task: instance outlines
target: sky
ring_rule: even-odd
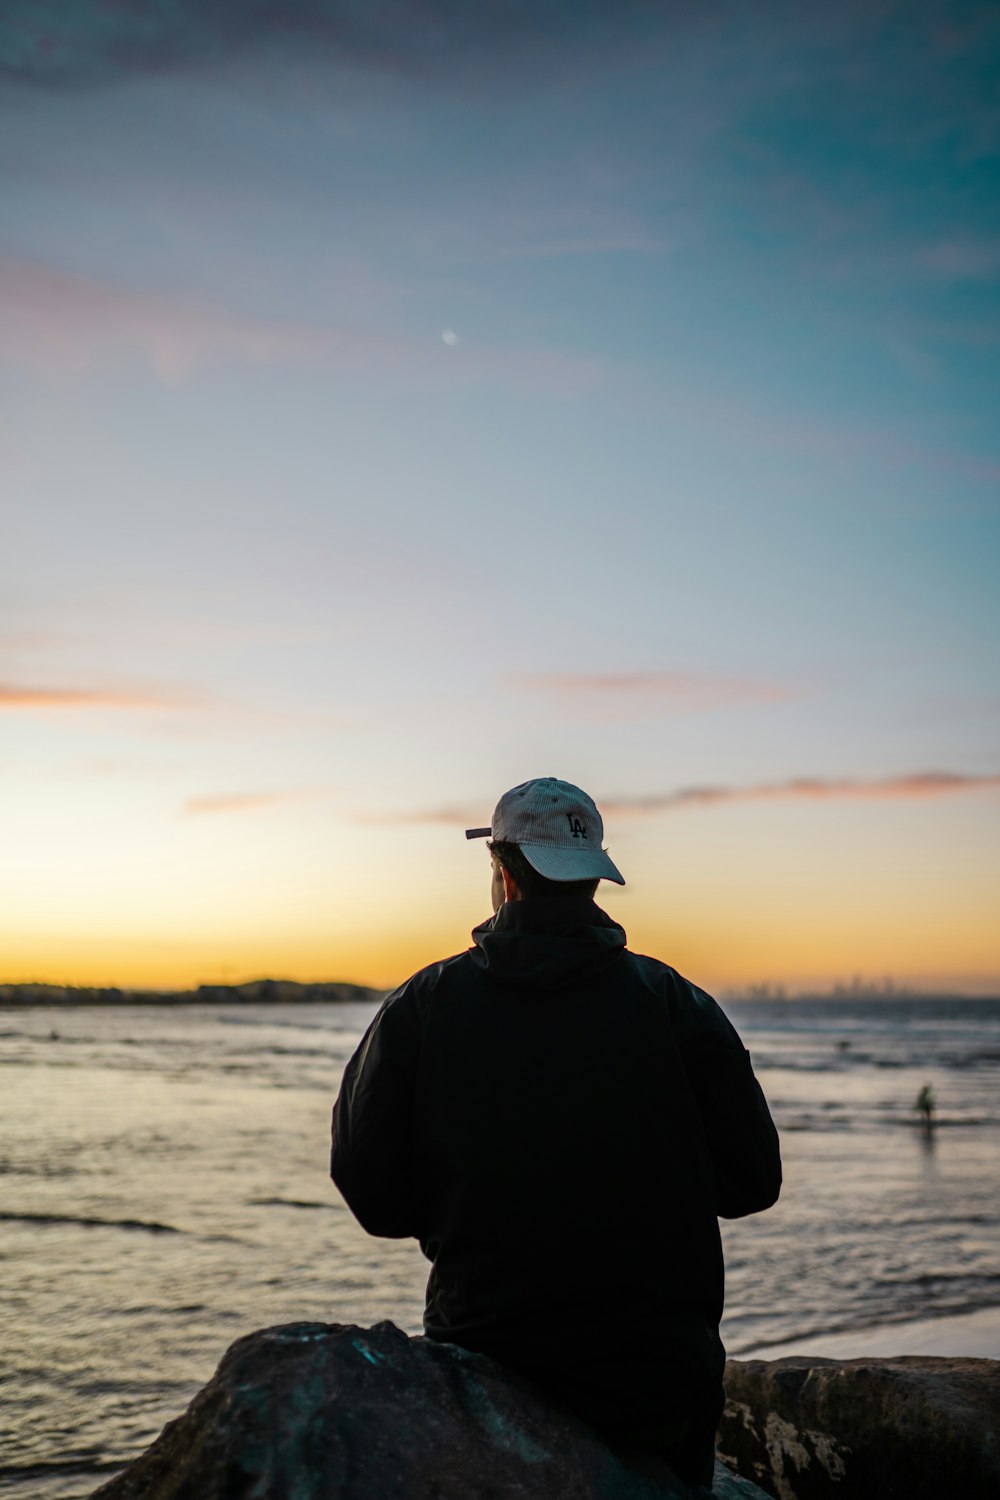
[[[6,0],[0,37],[0,980],[167,986],[278,976],[389,985],[466,943],[490,910],[488,854],[463,829],[485,823],[502,791],[536,774],[584,786],[604,810],[605,842],[628,884],[598,894],[637,950],[655,954],[717,994],[779,983],[794,992],[851,981],[1000,994],[1000,156],[1000,8],[980,0],[795,3],[368,0]]]

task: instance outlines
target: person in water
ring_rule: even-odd
[[[929,1133],[933,1130],[934,1125],[935,1097],[930,1083],[925,1083],[919,1092],[915,1101],[914,1108],[920,1113],[925,1131]]]
[[[489,837],[494,915],[474,929],[472,947],[421,970],[388,996],[348,1064],[333,1111],[331,1175],[362,1226],[375,1236],[416,1237],[431,1264],[424,1317],[426,1336],[490,1355],[575,1411],[615,1446],[657,1454],[689,1483],[711,1485],[715,1432],[723,1404],[723,1261],[718,1220],[758,1212],[775,1203],[782,1183],[778,1136],[742,1041],[713,998],[664,963],[629,951],[623,928],[594,903],[598,881],[625,882],[603,846],[603,820],[590,796],[565,781],[543,776],[502,795],[488,827],[467,830],[468,838]]]

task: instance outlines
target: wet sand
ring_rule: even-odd
[[[820,1335],[741,1353],[739,1359],[761,1358],[771,1360],[793,1355],[806,1355],[842,1360],[872,1357],[884,1358],[911,1355],[990,1358],[1000,1361],[1000,1305],[961,1315],[929,1318],[824,1336]]]

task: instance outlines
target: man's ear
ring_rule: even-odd
[[[505,866],[501,866],[501,871],[504,889],[504,897],[506,902],[516,901],[521,899],[521,893],[514,879]]]

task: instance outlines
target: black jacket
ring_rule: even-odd
[[[624,930],[591,901],[569,898],[509,902],[473,933],[475,947],[420,971],[386,999],[347,1067],[334,1111],[331,1175],[362,1225],[376,1236],[416,1236],[431,1264],[424,1323],[428,1336],[492,1354],[569,1401],[599,1426],[622,1431],[694,1380],[719,1384],[724,1356],[718,1332],[723,1302],[723,1265],[717,1216],[737,1217],[766,1208],[777,1199],[781,1178],[776,1130],[740,1039],[714,1000],[660,961],[628,952]]]

